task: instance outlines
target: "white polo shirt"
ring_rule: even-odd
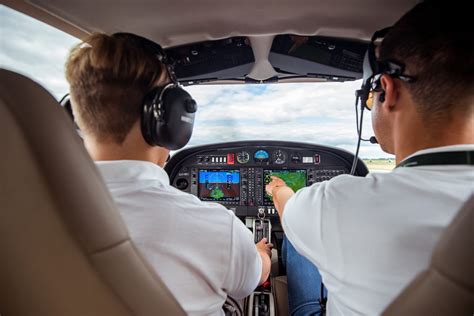
[[[188,315],[223,315],[222,307],[228,295],[239,299],[251,294],[260,280],[262,268],[262,262],[254,243],[252,234],[233,213],[217,203],[203,203],[195,196],[183,192],[169,185],[169,177],[162,168],[150,162],[124,160],[120,161],[101,161],[96,163],[117,205],[135,244],[174,295]]]
[[[341,175],[329,181],[316,184],[298,191],[287,203],[283,215],[283,227],[287,237],[299,252],[315,264],[319,269],[328,291],[328,315],[355,315],[359,314],[374,315],[380,314],[418,273],[427,268],[434,248],[443,231],[449,224],[464,203],[474,191],[474,167],[457,165],[438,165],[398,168],[390,173],[370,173],[366,178]],[[474,144],[434,148],[417,152],[416,155],[432,152],[474,150]]]

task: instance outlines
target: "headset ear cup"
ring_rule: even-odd
[[[188,93],[178,85],[172,83],[161,88],[153,90],[145,96],[142,108],[141,119],[141,126],[142,134],[146,142],[151,145],[163,147],[172,150],[176,150],[185,146],[188,142],[192,133],[194,122],[195,113],[197,109],[196,103]]]
[[[76,129],[76,130],[80,130],[80,129],[75,120],[74,115],[72,108],[71,98],[68,92],[60,101],[59,100],[60,105],[65,109],[68,115],[71,119]]]
[[[141,115],[141,131],[144,139],[149,145],[154,146],[158,145],[156,142],[155,136],[156,120],[154,116],[154,108],[158,99],[159,99],[160,89],[154,89],[145,96],[142,106]]]
[[[379,100],[380,102],[384,102],[385,100],[385,91],[383,91],[380,93]]]
[[[74,121],[74,117],[72,109],[71,101],[69,93],[68,93],[59,101],[60,105],[65,109],[69,117]]]
[[[178,85],[173,85],[166,87],[162,94],[163,119],[156,124],[157,143],[158,142],[160,146],[173,150],[179,149],[185,146],[191,137],[194,123],[195,113],[197,109],[197,105],[188,92],[183,89]]]

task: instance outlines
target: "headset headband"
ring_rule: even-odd
[[[368,52],[369,56],[369,61],[372,69],[373,75],[377,75],[383,71],[380,63],[377,61],[376,52],[376,46],[375,44],[378,39],[383,39],[386,35],[391,29],[393,27],[389,27],[382,29],[375,32],[372,37],[369,45]]]
[[[150,51],[154,53],[158,60],[160,62],[166,66],[168,74],[171,80],[174,84],[179,85],[177,77],[174,70],[174,65],[173,61],[169,58],[163,48],[157,43],[150,40],[146,38],[135,34],[124,32],[119,32],[112,35],[114,37],[120,37],[129,39],[136,42],[140,45],[144,46]]]
[[[392,28],[391,26],[377,31],[373,34],[363,61],[363,80],[361,89],[357,91],[357,95],[361,98],[361,105],[365,105],[370,91],[371,89],[372,83],[376,77],[382,74],[387,74],[393,77],[410,83],[415,81],[417,77],[409,76],[404,74],[405,66],[403,63],[391,59],[387,60],[378,60],[376,54],[376,43],[378,39],[383,39]]]
[[[379,39],[384,37],[389,31],[392,27],[388,27],[377,31],[374,33],[368,46],[367,51],[364,58],[363,65],[363,78],[361,90],[362,94],[362,103],[364,103],[367,99],[370,88],[371,81],[375,76],[381,72],[381,68],[376,56],[376,47],[375,42]]]

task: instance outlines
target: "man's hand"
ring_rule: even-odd
[[[286,184],[283,180],[275,176],[271,176],[272,181],[266,185],[265,189],[268,195],[272,196],[274,205],[280,217],[281,222],[282,220],[283,212],[287,201],[294,195],[294,191],[289,187]]]
[[[262,238],[256,245],[257,250],[260,254],[260,252],[266,253],[271,259],[271,252],[274,244],[268,243],[266,238]]]
[[[261,257],[262,261],[262,271],[261,278],[259,284],[260,285],[264,283],[268,278],[270,273],[271,267],[271,250],[273,246],[271,243],[268,243],[266,238],[261,239],[256,245],[257,251]]]
[[[269,196],[273,196],[273,190],[278,187],[286,186],[286,183],[280,178],[275,176],[271,176],[272,181],[271,182],[267,184],[265,188],[267,193]]]

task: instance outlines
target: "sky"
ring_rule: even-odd
[[[354,153],[357,139],[355,121],[354,100],[354,91],[360,87],[361,81],[339,83],[311,83],[191,86],[186,88],[198,103],[198,107],[193,135],[188,146],[220,142],[243,140],[276,140],[306,142],[337,147]],[[69,51],[79,40],[65,33],[0,4],[0,67],[21,73],[35,80],[51,92],[56,99],[60,99],[69,90],[64,74],[64,65]],[[394,157],[383,152],[378,145],[362,142],[360,153],[361,158],[385,158]],[[373,135],[370,116],[366,111],[363,132],[363,137],[368,138]]]

